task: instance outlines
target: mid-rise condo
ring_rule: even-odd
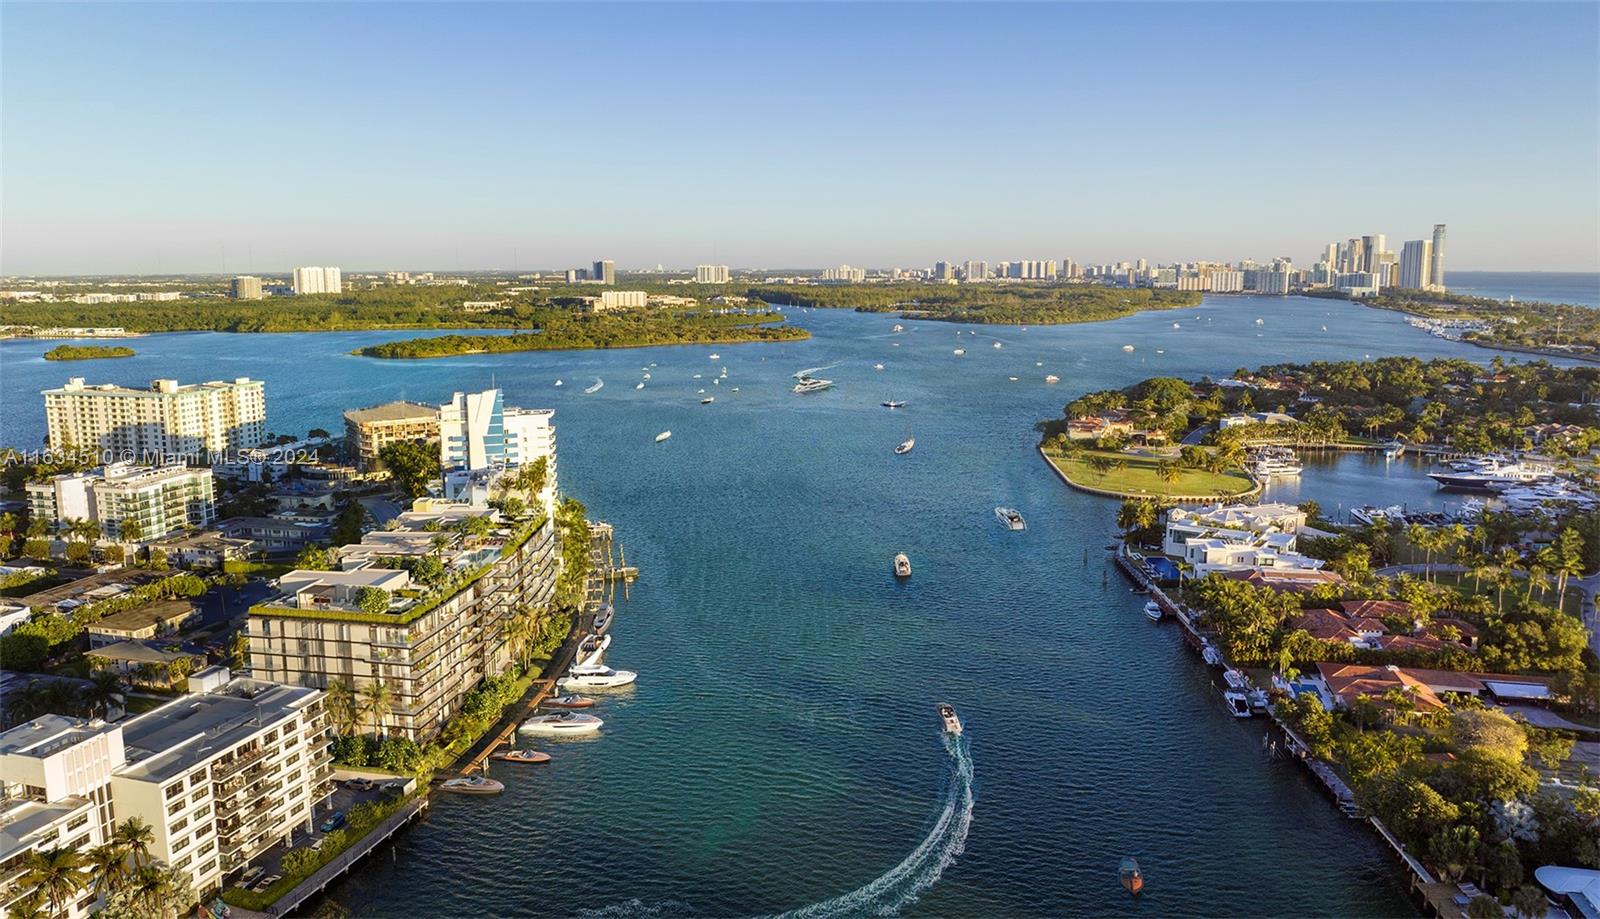
[[[90,385],[77,376],[61,388],[43,391],[49,444],[56,449],[76,448],[110,451],[128,458],[155,456],[182,457],[241,450],[259,446],[265,435],[264,383],[246,377],[186,385],[170,379],[154,380],[148,389],[138,390],[111,384]]]
[[[216,519],[213,470],[176,465],[144,467],[129,463],[115,463],[90,471],[56,476],[42,483],[28,482],[25,487],[32,517],[56,524],[73,520],[86,520],[99,524],[105,536],[120,537],[129,521],[136,523],[140,539],[156,539],[190,528],[206,528]]]
[[[379,453],[389,444],[402,441],[421,442],[437,441],[440,436],[440,412],[438,407],[412,402],[396,401],[368,408],[349,410],[344,413],[346,437],[346,450],[362,470],[367,471],[377,468]]]

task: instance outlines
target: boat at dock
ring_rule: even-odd
[[[1248,693],[1234,689],[1230,689],[1223,692],[1223,697],[1230,714],[1236,718],[1251,718],[1254,714],[1251,708]]]
[[[578,663],[582,665],[597,665],[612,642],[612,635],[590,635],[580,646],[578,654],[579,659]]]
[[[1231,668],[1224,671],[1224,679],[1230,688],[1243,691],[1248,689],[1250,686],[1249,678],[1242,672],[1236,669]]]
[[[596,613],[591,623],[590,630],[595,635],[600,635],[607,631],[613,621],[614,609],[611,605],[607,604]]]
[[[1013,508],[1003,507],[996,507],[994,511],[997,518],[1003,526],[1012,531],[1021,531],[1026,529],[1026,523],[1020,512]]]
[[[898,445],[893,452],[898,455],[903,455],[909,453],[914,447],[916,442],[914,437],[910,437]]]
[[[1252,471],[1257,478],[1266,479],[1277,477],[1298,477],[1304,468],[1293,450],[1285,447],[1262,447],[1253,454]]]
[[[1452,472],[1432,472],[1427,475],[1445,489],[1480,491],[1494,491],[1503,487],[1541,481],[1554,477],[1554,472],[1550,467],[1490,456],[1451,463]]]
[[[514,763],[533,764],[548,763],[551,759],[550,754],[539,751],[514,749],[495,754],[491,758],[497,761]]]
[[[902,400],[887,400],[881,403],[884,408],[895,409],[904,407],[907,403]]]
[[[1158,621],[1163,617],[1164,612],[1158,603],[1153,600],[1149,600],[1144,606],[1144,612],[1147,617],[1154,621]]]
[[[559,709],[579,709],[592,707],[596,700],[573,694],[548,698],[540,703],[540,707]]]
[[[962,724],[953,706],[948,703],[939,703],[936,707],[936,711],[941,719],[945,732],[955,736],[961,735],[963,730]]]
[[[1212,666],[1221,667],[1226,667],[1226,662],[1221,650],[1207,640],[1202,639],[1202,644],[1201,655],[1204,662]]]
[[[613,689],[629,685],[637,681],[637,673],[633,671],[616,670],[604,665],[575,665],[569,671],[568,675],[557,680],[557,686],[564,691]]]
[[[1136,896],[1140,894],[1144,885],[1141,871],[1137,861],[1131,857],[1124,857],[1121,861],[1119,868],[1119,880],[1122,886],[1131,894]]]
[[[595,716],[571,711],[564,711],[559,713],[535,716],[523,722],[519,727],[519,732],[549,736],[578,736],[596,733],[604,724],[601,719]]]
[[[672,436],[672,432],[669,429],[657,434],[654,440],[658,443],[668,440]]]
[[[595,382],[584,390],[584,394],[593,394],[603,388],[604,384],[604,379],[596,378]]]
[[[1383,445],[1383,454],[1387,460],[1393,460],[1402,457],[1405,451],[1405,445],[1398,441],[1392,441]]]
[[[479,795],[493,795],[502,793],[505,787],[502,782],[482,776],[471,776],[451,779],[444,782],[440,787],[442,791],[460,794]]]
[[[912,572],[912,568],[908,556],[904,553],[899,553],[894,558],[893,564],[895,575],[900,578],[907,578],[911,576]]]
[[[827,389],[833,385],[833,381],[824,379],[809,377],[803,377],[791,390],[797,394],[804,394],[822,391]]]

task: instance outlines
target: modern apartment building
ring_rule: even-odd
[[[589,309],[596,312],[602,312],[623,309],[644,309],[648,303],[648,294],[643,291],[605,291],[595,298],[590,298]]]
[[[697,283],[707,284],[714,283],[728,283],[730,279],[730,272],[727,265],[697,265],[695,271],[695,279]]]
[[[312,294],[342,294],[342,276],[340,267],[298,267],[293,269],[292,288],[295,295]]]
[[[1398,286],[1405,289],[1425,290],[1431,287],[1432,251],[1432,240],[1414,240],[1404,242],[1401,253]]]
[[[828,281],[862,282],[865,278],[865,269],[852,267],[848,265],[840,265],[839,267],[822,269],[821,279]]]
[[[544,458],[547,464],[545,490],[540,497],[548,507],[552,507],[557,478],[556,445],[552,410],[505,407],[502,390],[492,389],[477,393],[455,393],[451,402],[439,407],[440,459],[446,474],[446,498],[455,499],[458,490],[450,486],[453,481],[462,481],[460,475],[495,468],[515,469]]]
[[[615,283],[615,263],[611,260],[600,260],[593,263],[591,274],[591,279],[599,283],[609,285]]]
[[[111,384],[88,385],[82,377],[73,377],[61,388],[43,391],[49,444],[55,449],[73,448],[112,451],[127,458],[161,455],[175,457],[253,448],[262,442],[265,432],[264,383],[246,377],[180,386],[176,380],[156,380],[144,391]]]
[[[381,681],[392,692],[394,703],[383,721],[383,730],[424,743],[436,737],[467,695],[482,679],[502,672],[512,660],[505,627],[523,608],[544,612],[553,597],[559,557],[550,519],[514,524],[490,510],[423,499],[416,510],[398,516],[395,528],[368,533],[362,542],[339,549],[340,571],[293,571],[279,578],[280,594],[252,608],[248,623],[252,672],[259,677],[297,685],[325,688],[335,680],[349,681],[359,690]],[[433,585],[417,581],[394,564],[426,556],[444,562],[445,576]],[[363,612],[359,601],[373,589],[387,593],[389,606],[381,613]],[[492,524],[488,534],[473,537],[457,530],[459,522],[478,516]]]
[[[107,839],[114,824],[138,817],[153,829],[150,857],[189,874],[196,894],[204,896],[223,887],[223,878],[300,828],[310,829],[316,806],[331,792],[331,762],[320,690],[229,677],[228,671],[218,667],[205,691],[190,693],[147,713],[116,724],[47,715],[0,734],[0,769],[6,793],[0,812],[0,876],[14,880],[27,851],[64,842],[84,850]],[[86,892],[66,915],[75,918],[94,906],[95,894]],[[10,900],[22,894],[7,882],[0,885],[0,899]]]
[[[1446,225],[1442,224],[1433,225],[1431,244],[1429,281],[1432,289],[1442,291],[1446,289],[1445,280],[1445,259]]]
[[[436,406],[404,401],[396,401],[368,408],[349,410],[344,413],[346,437],[345,450],[363,471],[370,471],[378,466],[378,455],[385,446],[398,441],[434,441],[440,438],[440,412]]]
[[[215,518],[215,493],[212,469],[181,466],[148,467],[116,462],[92,471],[57,476],[41,483],[28,482],[25,487],[32,516],[55,524],[69,520],[88,520],[99,524],[106,536],[120,536],[124,521],[137,520],[141,539],[157,539],[190,527],[198,529],[209,526]]]
[[[259,277],[249,276],[238,276],[233,278],[230,284],[230,295],[232,299],[256,300],[263,299],[264,294],[262,281]]]

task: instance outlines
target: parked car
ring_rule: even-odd
[[[269,888],[283,877],[280,873],[263,876],[252,888],[257,891],[263,891]]]
[[[364,792],[369,791],[376,787],[376,783],[369,779],[363,778],[356,778],[347,781],[345,784],[348,789],[359,792]]]
[[[332,813],[328,818],[324,820],[320,826],[321,832],[328,833],[341,828],[346,824],[346,816],[344,811],[340,810]]]
[[[259,865],[255,865],[243,874],[239,876],[239,887],[249,887],[251,882],[265,873],[267,869],[264,868]]]

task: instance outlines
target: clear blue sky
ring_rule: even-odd
[[[777,4],[639,5],[5,4],[0,127],[0,271],[7,273],[282,271],[298,263],[370,268],[559,267],[608,256],[624,267],[716,261],[742,266],[923,265],[940,258],[1225,259],[1287,255],[1304,264],[1330,239],[1381,231],[1393,247],[1448,222],[1451,268],[1596,270],[1598,259],[1600,21],[1597,4]]]

